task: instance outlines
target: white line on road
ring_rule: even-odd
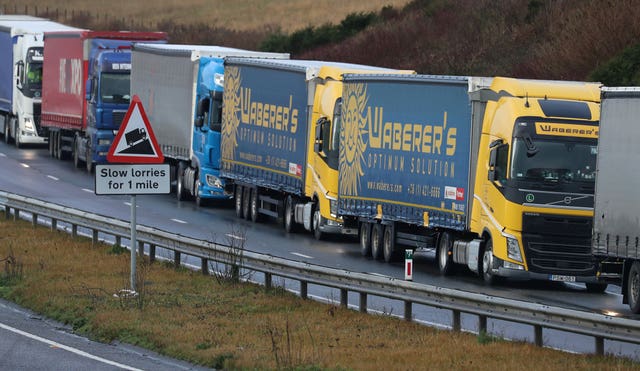
[[[238,236],[231,234],[226,234],[227,237],[238,240],[243,241],[245,240],[245,238],[240,236]]]
[[[94,193],[94,191],[90,189],[84,188],[81,189],[84,191],[90,193]]]
[[[0,153],[0,157],[6,157],[6,154],[2,153]]]
[[[59,178],[56,177],[51,175],[47,175],[47,177],[56,181],[60,180],[59,179]]]
[[[185,221],[173,218],[171,219],[169,220],[171,220],[178,223],[183,224],[187,224],[187,222]]]
[[[292,252],[290,253],[293,255],[294,255],[305,258],[309,259],[313,259],[313,257],[311,256],[305,255],[300,253]]]
[[[22,166],[26,168],[29,168],[31,166],[27,165],[29,164],[21,163],[21,167]]]
[[[141,370],[136,368],[112,361],[87,353],[78,349],[67,346],[45,338],[40,337],[6,325],[0,323],[0,328],[4,329],[29,338],[36,340],[54,347],[59,348],[84,357],[117,367],[122,368],[128,370]]]

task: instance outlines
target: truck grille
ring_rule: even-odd
[[[120,127],[121,123],[122,123],[126,113],[126,111],[113,111],[112,116],[113,114],[113,121],[114,127]]]
[[[596,271],[596,264],[591,252],[591,233],[592,219],[585,217],[574,217],[538,214],[524,214],[523,219],[523,242],[527,263],[531,272],[550,274],[556,274],[578,276],[587,276],[594,275]]]

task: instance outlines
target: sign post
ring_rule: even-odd
[[[95,194],[100,195],[127,194],[131,195],[131,234],[130,241],[131,267],[130,282],[132,295],[136,293],[136,270],[137,238],[136,233],[137,227],[136,220],[137,194],[170,194],[170,168],[168,164],[163,164],[164,159],[139,97],[135,95],[132,100],[124,119],[107,155],[107,161],[115,165],[97,165],[95,175]]]

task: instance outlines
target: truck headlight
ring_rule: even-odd
[[[222,188],[223,186],[223,184],[221,180],[217,177],[213,175],[207,174],[206,177],[206,182],[208,186],[213,187]]]
[[[103,146],[103,145],[106,146],[111,144],[111,140],[109,139],[98,139],[98,145]]]
[[[518,241],[515,237],[506,236],[508,257],[518,262],[522,262],[522,258]]]
[[[330,214],[335,217],[337,214],[337,207],[338,209],[337,199],[330,199]]]
[[[32,119],[28,117],[25,117],[24,120],[24,126],[27,131],[31,131],[31,132],[35,131],[35,130]]]

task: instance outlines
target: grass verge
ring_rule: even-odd
[[[509,370],[527,367],[550,370],[582,369],[599,370],[637,369],[638,364],[625,359],[571,354],[538,347],[524,343],[503,341],[493,337],[443,331],[385,316],[368,315],[334,306],[301,299],[280,288],[269,290],[257,285],[233,283],[162,263],[151,264],[145,259],[139,259],[138,276],[140,296],[131,299],[117,294],[129,284],[129,254],[115,254],[113,246],[98,244],[93,247],[89,239],[76,238],[22,221],[7,221],[0,212],[0,296],[47,316],[73,326],[76,332],[104,342],[116,340],[142,346],[169,356],[218,369],[293,369],[315,370],[328,369],[379,370],[446,369]]]

